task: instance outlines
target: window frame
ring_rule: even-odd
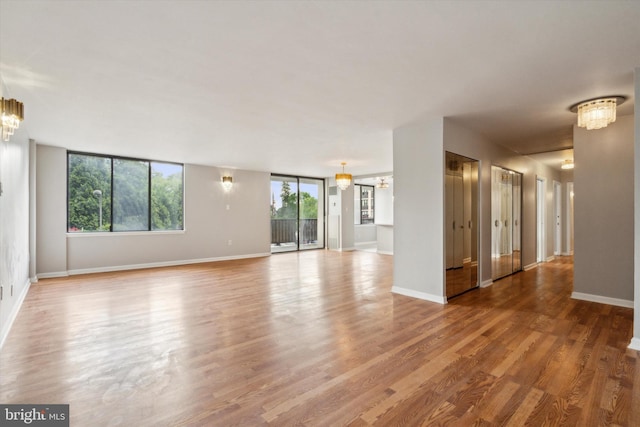
[[[366,184],[355,184],[354,187],[357,186],[359,190],[358,198],[359,204],[358,208],[359,214],[360,223],[356,225],[362,225],[375,224],[375,186]],[[370,208],[373,216],[365,218],[363,215],[363,200],[362,196],[363,192],[363,188],[371,189],[371,196],[372,206]]]
[[[185,203],[185,167],[184,163],[140,158],[79,151],[71,150],[67,150],[66,182],[66,209],[67,213],[66,224],[66,233],[72,235],[84,235],[92,233],[102,234],[117,233],[150,233],[183,232],[185,229],[185,217],[184,213]],[[84,232],[73,232],[69,230],[70,225],[69,220],[69,192],[70,164],[69,159],[71,155],[76,155],[98,157],[105,158],[110,160],[110,211],[111,217],[109,226],[109,230],[95,230]],[[114,160],[121,160],[141,162],[145,162],[148,164],[147,183],[147,222],[148,228],[145,230],[113,230],[114,174]],[[182,190],[182,221],[181,228],[161,230],[154,230],[152,222],[152,163],[159,163],[181,166]]]
[[[301,180],[312,180],[322,182],[322,194],[318,193],[318,202],[322,201],[322,212],[317,211],[317,220],[322,222],[322,246],[311,248],[301,248],[299,234],[296,240],[296,249],[289,251],[278,251],[274,252],[271,248],[271,254],[285,253],[289,252],[302,252],[310,250],[325,249],[327,246],[326,236],[327,230],[327,224],[326,219],[328,200],[327,202],[328,192],[328,187],[326,179],[324,178],[297,175],[281,174],[272,172],[270,175],[270,186],[274,177],[279,178],[291,178],[291,182],[295,181],[297,188],[297,214],[298,230],[299,228],[299,221],[301,220],[300,203],[300,188]],[[270,222],[271,220],[271,213],[270,215]]]

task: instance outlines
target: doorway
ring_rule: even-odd
[[[460,294],[474,288],[478,287],[478,254],[479,230],[477,226],[478,221],[479,173],[479,161],[446,151],[445,180],[445,222],[446,294],[447,298]]]
[[[522,270],[521,251],[522,184],[523,180],[521,173],[497,166],[492,166],[492,190],[491,194],[492,206],[492,279],[496,280]]]
[[[279,175],[271,175],[271,253],[324,248],[324,179]]]

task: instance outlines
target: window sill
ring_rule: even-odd
[[[185,234],[185,230],[158,230],[154,231],[131,231],[101,232],[66,232],[67,237],[73,238],[94,237],[117,236],[143,236],[174,235],[178,235]]]

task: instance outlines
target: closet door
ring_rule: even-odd
[[[521,270],[521,222],[522,188],[522,174],[496,166],[492,166],[492,278],[495,280]]]
[[[454,208],[453,185],[453,176],[446,174],[445,177],[445,247],[446,269],[450,269],[454,267]]]
[[[478,196],[479,192],[478,161],[462,156],[446,152],[445,182],[445,213],[444,217],[445,225],[446,296],[450,297],[460,294],[478,286],[478,276],[477,272],[478,260],[478,230],[475,225],[478,217]]]
[[[512,227],[512,267],[511,272],[517,272],[522,269],[521,252],[521,227],[522,205],[522,174],[518,173],[514,173],[512,179],[513,185],[512,190],[512,210],[513,214]]]
[[[464,222],[464,207],[463,176],[453,176],[453,222],[452,226],[453,232],[453,268],[463,268],[464,240],[464,235],[465,231]]]

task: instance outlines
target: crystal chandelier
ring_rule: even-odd
[[[578,103],[571,107],[570,110],[578,113],[578,126],[589,130],[600,129],[605,127],[616,120],[616,107],[624,102],[626,98],[621,96],[611,96],[603,98],[592,99]]]
[[[10,136],[14,134],[15,130],[19,127],[20,123],[24,118],[24,110],[23,103],[13,99],[0,98],[1,110],[0,115],[1,113],[2,139],[5,141],[9,141]]]
[[[335,176],[336,183],[338,187],[342,190],[346,190],[350,185],[352,180],[352,175],[344,172],[344,166],[347,164],[344,162],[341,163],[342,167],[342,173],[337,173]]]

